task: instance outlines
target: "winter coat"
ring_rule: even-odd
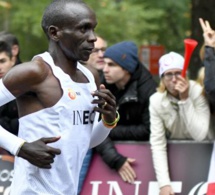
[[[153,80],[152,76],[148,70],[140,63],[139,63],[138,67],[125,87],[124,90],[118,90],[115,84],[108,84],[104,82],[105,86],[116,96],[117,109],[120,115],[120,119],[116,127],[112,130],[107,138],[100,145],[96,147],[96,150],[101,156],[104,161],[109,167],[117,170],[123,165],[127,158],[122,155],[118,153],[114,145],[113,141],[122,141],[126,140],[133,141],[148,141],[150,133],[149,104],[149,99],[152,94],[156,91],[157,83]]]
[[[205,67],[205,76],[204,83],[205,91],[210,103],[211,112],[214,114],[215,112],[215,52],[214,48],[207,46],[205,46],[205,57],[203,63]]]

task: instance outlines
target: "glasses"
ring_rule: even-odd
[[[100,50],[103,54],[104,53],[106,49],[105,47],[101,48],[94,48],[92,51],[92,53],[99,53]]]
[[[163,74],[163,77],[167,80],[172,80],[175,75],[176,78],[181,75],[181,71],[178,72],[173,73],[171,72],[170,72]]]

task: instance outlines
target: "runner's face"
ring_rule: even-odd
[[[83,5],[78,4],[74,6],[73,4],[68,4],[65,9],[65,12],[67,19],[64,26],[61,30],[62,32],[62,36],[60,37],[59,44],[61,48],[67,57],[72,60],[81,60],[85,61],[88,60],[88,59],[94,48],[94,42],[96,41],[96,37],[94,31],[95,28],[97,24],[96,17],[93,11],[91,10],[87,7]]]

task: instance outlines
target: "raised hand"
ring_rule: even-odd
[[[92,103],[94,104],[98,104],[98,107],[95,107],[94,110],[98,112],[102,113],[105,119],[105,121],[109,122],[113,122],[115,120],[116,116],[116,103],[115,96],[109,91],[111,90],[106,89],[104,85],[102,84],[101,83],[99,90],[96,91],[92,93],[93,96],[97,96],[99,98],[95,98]]]
[[[52,137],[48,138],[42,138],[33,142],[27,143],[29,142],[25,142],[21,148],[18,154],[18,156],[23,158],[28,161],[32,164],[40,168],[50,169],[51,167],[51,165],[54,161],[55,155],[59,155],[61,153],[60,149],[54,148],[47,145],[48,143],[52,143],[57,141],[61,138],[59,137]]]
[[[211,28],[210,24],[206,19],[205,21],[201,18],[199,18],[199,21],[203,31],[203,34],[205,45],[212,47],[215,47],[215,31]]]
[[[182,77],[182,76],[179,75],[177,78],[177,82],[175,86],[175,91],[176,89],[179,93],[179,96],[180,100],[186,100],[188,98],[189,94],[189,83],[187,79]]]

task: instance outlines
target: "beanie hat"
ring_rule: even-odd
[[[179,69],[183,70],[184,60],[183,56],[175,52],[170,52],[170,53],[163,55],[159,60],[159,76],[161,77],[163,73],[167,71],[168,70],[176,68]]]
[[[137,47],[134,42],[129,41],[125,41],[116,44],[112,46],[107,48],[104,54],[105,59],[106,58],[109,58],[119,65],[120,66],[132,74],[135,70],[138,64],[138,51]]]

